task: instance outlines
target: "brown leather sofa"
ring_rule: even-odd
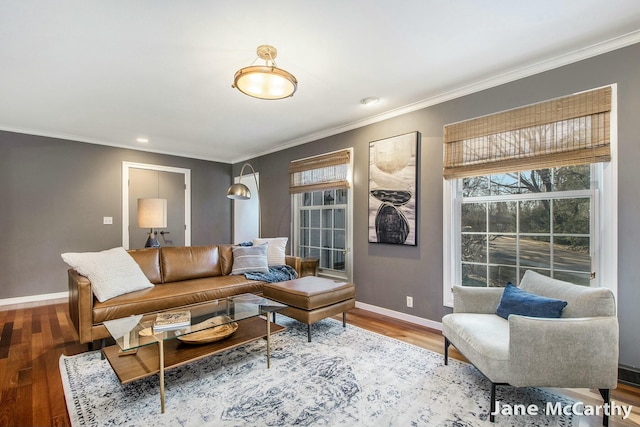
[[[89,343],[109,337],[109,333],[102,323],[107,320],[142,314],[152,317],[159,311],[177,308],[183,308],[214,300],[244,293],[262,294],[264,282],[247,279],[244,275],[230,275],[233,264],[232,245],[149,248],[145,249],[128,251],[141,268],[146,277],[156,286],[122,295],[100,302],[94,297],[89,279],[81,275],[72,268],[68,272],[70,317],[79,335],[80,343]],[[301,259],[297,257],[287,256],[285,262],[299,272]]]

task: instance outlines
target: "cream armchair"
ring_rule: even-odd
[[[496,386],[506,385],[526,387],[598,388],[606,404],[610,399],[610,389],[617,387],[619,331],[614,298],[610,290],[603,288],[589,288],[550,278],[528,270],[522,280],[519,288],[527,292],[545,297],[567,301],[560,318],[529,317],[511,314],[507,320],[497,315],[496,310],[501,300],[504,288],[488,288],[454,287],[454,312],[444,316],[442,322],[445,341],[445,366],[448,362],[448,348],[451,343],[480,371],[491,381],[491,413],[495,411],[496,397]],[[608,426],[608,416],[603,416],[603,425]],[[494,416],[490,414],[490,420],[494,422]]]

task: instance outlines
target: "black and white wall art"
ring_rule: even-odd
[[[369,146],[369,242],[408,245],[417,245],[416,234],[418,152],[419,148],[419,131],[405,134],[371,142]]]

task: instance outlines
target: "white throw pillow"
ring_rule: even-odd
[[[253,239],[253,245],[259,245],[268,243],[267,257],[269,266],[276,266],[285,265],[286,246],[288,239],[287,237],[279,237],[277,238],[257,238]]]
[[[98,301],[103,302],[116,296],[143,289],[149,288],[154,286],[144,274],[139,266],[123,247],[119,247],[99,252],[73,253],[65,253],[61,255],[63,260],[80,274],[87,277],[91,282],[91,288]]]

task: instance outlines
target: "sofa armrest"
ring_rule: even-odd
[[[89,343],[93,341],[92,337],[93,315],[93,295],[89,279],[79,274],[76,270],[70,269],[68,273],[69,301],[69,309],[70,317],[78,333],[79,337],[80,343]]]
[[[556,319],[538,318],[510,315],[509,322],[510,346],[509,350],[510,372],[510,384],[514,386],[525,386],[611,389],[617,386],[619,333],[617,317],[564,318]]]
[[[466,287],[455,285],[453,286],[454,306],[454,313],[468,313],[495,314],[501,298],[504,288],[492,287]]]
[[[296,256],[285,255],[285,263],[295,269],[295,270],[300,276],[301,266],[301,258]]]

